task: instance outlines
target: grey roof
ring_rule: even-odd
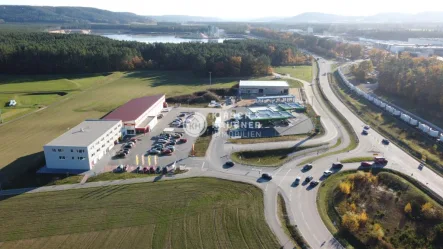
[[[274,86],[283,87],[289,87],[289,84],[285,81],[248,81],[240,80],[239,84],[241,88],[242,87],[244,86],[253,87],[276,87]]]
[[[96,140],[107,131],[115,125],[122,121],[118,120],[86,120],[84,121],[60,136],[45,145],[48,146],[74,146],[72,147],[80,146],[88,146]]]

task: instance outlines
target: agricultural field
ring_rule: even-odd
[[[264,217],[263,196],[261,190],[251,185],[210,178],[193,178],[189,179],[151,183],[110,186],[105,187],[21,195],[2,200],[0,207],[0,218],[3,222],[0,226],[0,249],[19,248],[58,248],[211,248],[279,248],[279,244],[266,222]]]
[[[308,82],[312,82],[313,74],[312,69],[313,71],[312,66],[284,66],[280,67],[277,67],[273,68],[274,72],[281,74],[289,74],[291,77],[296,78],[307,81]]]
[[[443,242],[443,207],[418,188],[400,176],[387,172],[368,172],[359,171],[355,172],[345,172],[332,176],[324,182],[324,186],[319,191],[318,206],[323,219],[330,230],[340,239],[344,240],[355,248],[406,248],[410,249],[421,248],[442,248]],[[330,220],[334,220],[338,227],[333,227]]]
[[[24,81],[19,78],[17,83],[27,87],[31,91],[39,90],[50,91],[71,90],[77,85],[86,89],[75,93],[64,96],[43,110],[36,112],[17,120],[0,126],[0,150],[3,154],[0,158],[0,180],[4,183],[10,182],[15,175],[21,174],[44,164],[44,157],[42,151],[42,146],[85,119],[100,118],[115,108],[133,98],[149,95],[164,93],[168,96],[175,96],[204,90],[210,87],[218,88],[231,87],[237,83],[239,79],[229,78],[214,78],[211,87],[207,82],[207,78],[197,78],[190,72],[180,71],[176,72],[145,71],[126,73],[118,72],[107,75],[60,79],[56,81],[41,82],[45,87],[35,87],[30,80]],[[14,79],[9,78],[8,83],[0,86],[11,91],[17,91]]]

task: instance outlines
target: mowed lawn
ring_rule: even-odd
[[[63,98],[83,90],[87,89],[95,84],[101,83],[99,82],[106,77],[102,74],[94,74],[96,75],[70,76],[63,76],[65,77],[51,75],[29,76],[0,76],[0,108],[2,111],[2,117],[4,122],[8,121],[49,105]],[[17,105],[14,107],[8,107],[4,105],[12,99],[17,100]]]
[[[310,82],[312,81],[312,66],[284,66],[282,67],[276,67],[272,70],[277,73],[284,74],[290,74],[290,76],[296,78]]]
[[[193,178],[189,179],[151,183],[111,186],[105,187],[21,195],[0,201],[0,242],[0,249],[19,248],[43,248],[47,249],[72,248],[185,248],[193,249],[198,248],[280,248],[279,244],[264,218],[262,190],[251,185],[210,178]]]
[[[67,95],[45,109],[4,125],[0,126],[0,149],[1,153],[0,162],[0,179],[6,182],[11,175],[15,175],[37,165],[41,166],[44,162],[42,146],[82,121],[86,119],[100,118],[115,108],[133,98],[149,95],[164,93],[168,96],[186,94],[209,88],[208,79],[204,78],[197,78],[190,72],[170,72],[147,71],[127,73],[118,72],[105,76],[98,76],[73,79],[77,84],[89,85],[87,89],[71,95]],[[213,78],[211,87],[215,88],[224,87],[230,87],[237,83],[239,79],[221,79]],[[59,84],[53,84],[55,89]]]

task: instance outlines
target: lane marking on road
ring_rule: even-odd
[[[276,176],[282,169],[282,167],[280,167],[275,173]]]
[[[285,175],[284,175],[282,179],[279,183],[278,185],[279,187],[287,175],[292,169],[289,169]]]
[[[268,187],[268,185],[267,183],[264,191],[266,192]]]
[[[203,162],[202,165],[201,169],[203,169],[203,168],[205,164],[205,162]]]
[[[290,189],[289,200],[292,201],[292,194],[293,188]]]

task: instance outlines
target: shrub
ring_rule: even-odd
[[[351,193],[352,185],[352,183],[348,181],[344,181],[339,184],[339,187],[342,193],[347,194],[347,195]]]
[[[404,209],[405,213],[410,214],[411,214],[412,210],[411,204],[409,203],[406,204]]]

